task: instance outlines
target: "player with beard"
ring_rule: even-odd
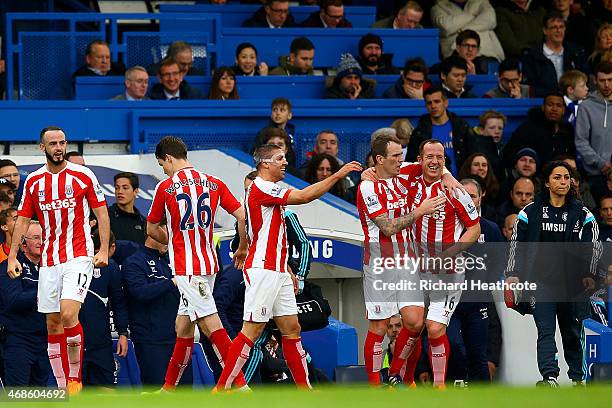
[[[368,33],[361,38],[358,45],[359,53],[358,62],[362,68],[364,74],[373,75],[391,75],[398,74],[400,70],[392,66],[392,54],[383,54],[383,42],[380,36],[372,33]]]
[[[12,278],[18,277],[23,269],[17,258],[18,247],[28,227],[30,220],[35,214],[40,221],[43,233],[43,246],[40,263],[38,291],[38,312],[46,314],[48,337],[48,354],[53,372],[59,388],[67,388],[69,394],[79,393],[82,388],[81,376],[83,349],[83,329],[78,319],[79,311],[87,293],[92,277],[94,267],[108,266],[108,256],[110,225],[105,199],[96,176],[87,168],[65,160],[67,141],[64,131],[60,127],[50,126],[43,129],[40,134],[40,149],[46,155],[46,165],[31,173],[25,181],[22,199],[18,209],[18,217],[13,233],[13,239],[8,259],[7,273]],[[91,210],[96,215],[102,247],[95,255],[89,221]]]

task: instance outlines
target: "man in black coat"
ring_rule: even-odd
[[[445,148],[445,155],[447,159],[447,168],[455,175],[467,157],[472,153],[476,151],[478,143],[467,122],[448,110],[448,98],[439,86],[432,86],[424,92],[425,103],[428,114],[421,116],[418,125],[412,133],[407,149],[405,160],[411,162],[415,162],[419,153],[419,146],[423,141],[434,138],[441,141]],[[479,138],[486,142],[488,138]]]
[[[532,148],[536,152],[541,163],[547,163],[557,156],[564,154],[575,156],[576,151],[574,139],[574,128],[568,123],[563,120],[565,109],[565,104],[562,93],[555,91],[546,95],[542,106],[533,108],[529,110],[527,119],[517,128],[502,151],[503,158],[507,168],[512,168],[515,162],[514,158],[518,151],[526,147]]]
[[[356,59],[362,68],[364,74],[373,75],[389,75],[398,74],[400,71],[392,65],[392,54],[383,54],[383,43],[381,37],[373,33],[369,33],[361,37],[358,45],[359,55]]]
[[[276,28],[297,27],[293,16],[289,12],[289,0],[267,0],[264,6],[260,8],[254,13],[252,17],[243,22],[243,27],[272,28]]]
[[[548,93],[557,89],[559,81],[563,73],[569,70],[587,71],[585,50],[575,44],[565,40],[565,34],[566,24],[562,14],[555,11],[545,15],[543,23],[544,40],[539,42],[533,47],[527,51],[523,58],[523,71],[525,82],[533,88],[533,92],[536,97],[543,97]]]

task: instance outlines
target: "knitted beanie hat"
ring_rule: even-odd
[[[337,80],[340,80],[346,76],[351,74],[355,74],[361,77],[362,75],[362,71],[360,66],[353,56],[349,53],[341,54],[340,61],[337,71]]]
[[[376,44],[383,48],[383,43],[381,37],[377,35],[372,33],[369,33],[365,35],[360,38],[358,48],[359,46],[359,51],[361,54],[363,49],[366,45],[371,44]]]

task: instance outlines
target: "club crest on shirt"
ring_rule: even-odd
[[[45,201],[45,190],[43,189],[44,190],[39,190],[38,192],[38,196],[40,201]]]
[[[566,222],[568,217],[568,213],[567,212],[563,212],[562,215],[562,217],[561,217],[564,222]]]
[[[68,185],[65,189],[65,194],[67,197],[72,196],[73,196],[74,192],[72,186]]]
[[[101,269],[99,268],[94,268],[93,273],[93,278],[97,278],[96,279],[101,277]]]

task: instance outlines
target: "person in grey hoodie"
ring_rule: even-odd
[[[582,158],[592,193],[597,200],[607,192],[606,177],[612,170],[612,62],[602,62],[595,69],[596,84],[597,90],[591,94],[581,105],[576,120],[576,147]]]

